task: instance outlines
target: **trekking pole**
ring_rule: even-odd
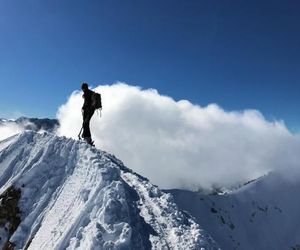
[[[81,140],[81,134],[83,127],[84,126],[82,126],[78,135],[79,140]]]
[[[79,140],[81,140],[81,133],[83,129],[85,122],[87,119],[87,117],[83,122],[82,126],[78,135]]]
[[[82,126],[78,135],[79,140],[81,140],[81,132],[82,132],[85,121],[85,119],[82,124]],[[82,112],[82,114],[83,114],[83,113]]]

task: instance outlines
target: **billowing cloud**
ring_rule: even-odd
[[[26,129],[22,125],[11,122],[7,123],[0,124],[0,141],[1,141],[9,137],[24,131]]]
[[[153,89],[143,90],[141,88],[119,83],[111,86],[100,86],[94,89],[102,94],[103,104],[102,118],[94,114],[91,124],[92,135],[97,147],[115,155],[119,158],[129,167],[148,178],[154,183],[163,188],[186,188],[194,190],[200,188],[210,189],[216,187],[229,187],[243,183],[277,169],[286,170],[297,169],[300,158],[298,151],[300,147],[300,141],[299,137],[290,133],[282,121],[267,121],[261,113],[255,110],[247,110],[239,112],[227,112],[214,103],[203,108],[186,100],[176,101],[169,97],[163,96]],[[74,92],[66,103],[60,107],[57,116],[61,125],[58,131],[60,135],[76,138],[82,124],[81,109],[83,101],[81,92]]]
[[[10,120],[4,119],[0,119],[0,141],[5,139],[9,137],[22,132],[26,130],[33,130],[37,132],[42,132],[46,130],[50,131],[55,131],[56,127],[54,121],[50,120],[48,123],[47,119],[43,120],[44,119],[37,120],[39,119],[33,119],[22,117],[17,118],[19,119],[8,119]],[[36,121],[35,122],[35,123],[31,121],[32,120]]]

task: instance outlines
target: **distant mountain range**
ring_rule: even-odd
[[[300,201],[299,197],[300,187],[300,177],[287,178],[283,173],[273,172],[232,191],[222,194],[206,194],[185,190],[175,189],[166,191],[172,194],[176,203],[180,208],[193,216],[198,224],[210,234],[218,243],[221,249],[228,250],[234,249],[249,250],[281,250],[285,249],[296,250],[300,250]]]
[[[49,132],[53,132],[59,125],[59,123],[57,119],[53,119],[43,118],[44,119],[38,118],[33,118],[21,117],[17,119],[7,119],[1,118],[0,121],[0,125],[11,124],[16,124],[22,126],[24,129],[29,130],[37,131],[44,130]]]

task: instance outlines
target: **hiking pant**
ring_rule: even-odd
[[[95,111],[95,109],[85,109],[83,112],[83,132],[82,137],[84,137],[82,138],[91,137],[90,126],[90,121]]]

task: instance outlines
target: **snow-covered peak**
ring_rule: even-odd
[[[188,215],[179,210],[173,201],[172,196],[161,191],[146,179],[136,174],[127,168],[117,159],[113,156],[89,146],[83,142],[56,136],[49,133],[40,134],[29,131],[12,137],[0,143],[0,238],[0,247],[15,247],[15,249],[161,249],[217,249],[217,245]]]

